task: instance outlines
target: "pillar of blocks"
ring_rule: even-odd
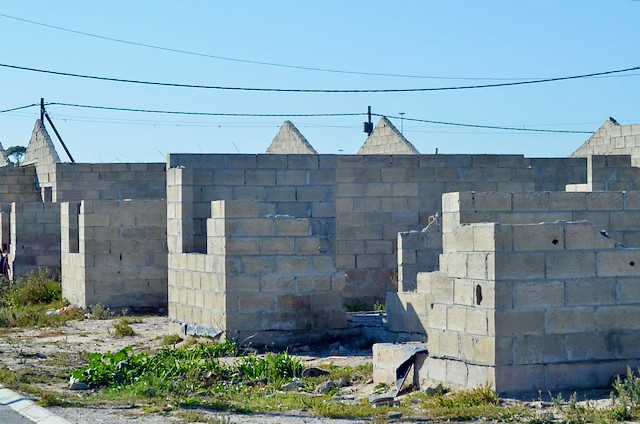
[[[99,200],[86,200],[79,203],[67,202],[61,203],[62,239],[62,260],[63,296],[73,304],[83,307],[98,304],[113,308],[155,309],[167,307],[167,256],[166,233],[166,203],[160,200],[105,201]]]

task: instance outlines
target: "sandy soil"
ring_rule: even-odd
[[[135,317],[142,322],[131,324],[136,334],[130,337],[120,338],[114,336],[113,324],[117,319],[72,321],[61,327],[40,329],[13,329],[0,335],[0,367],[18,371],[36,368],[57,375],[56,358],[62,356],[80,363],[87,353],[96,352],[117,351],[130,344],[137,351],[153,350],[161,347],[165,336],[179,333],[179,325],[170,322],[166,317]],[[156,414],[144,414],[140,407],[111,408],[99,407],[89,408],[50,407],[48,409],[72,423],[105,423],[116,424],[134,422],[154,424],[161,423],[178,423],[185,422],[175,416]],[[330,422],[338,424],[352,422],[352,420],[334,420],[306,415],[302,412],[282,414],[258,415],[234,414],[202,411],[211,417],[219,417],[221,423],[234,423],[243,424],[266,423],[292,424]],[[306,352],[298,354],[307,366],[319,366],[326,364],[355,366],[371,362],[370,351],[350,352],[346,355],[330,355],[336,352]],[[67,396],[82,395],[67,388],[66,382],[61,382],[59,378],[52,378],[52,382],[42,387],[48,390],[61,392]],[[349,388],[353,395],[364,398],[373,392],[373,383],[366,382]]]

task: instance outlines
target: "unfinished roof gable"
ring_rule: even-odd
[[[374,129],[358,152],[359,155],[374,154],[420,154],[417,150],[396,128],[386,117],[382,117]]]
[[[61,162],[50,137],[44,125],[40,120],[36,120],[30,141],[27,147],[24,160],[22,161],[21,166],[24,166],[36,164],[42,165]]]
[[[266,153],[273,154],[318,154],[317,152],[295,126],[293,123],[287,120],[281,126],[278,133],[274,138],[270,146],[267,148]]]

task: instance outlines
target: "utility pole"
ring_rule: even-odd
[[[364,122],[364,132],[368,134],[369,137],[373,131],[373,124],[371,120],[371,106],[368,106],[368,121],[366,122]]]
[[[401,119],[401,134],[403,134],[403,115],[405,114],[404,112],[400,112],[399,114]]]

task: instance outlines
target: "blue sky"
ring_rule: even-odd
[[[438,1],[209,1],[111,1],[107,2],[6,0],[0,4],[0,14],[86,33],[167,48],[250,61],[353,72],[409,75],[438,78],[410,78],[313,71],[196,56],[94,38],[0,16],[0,63],[63,72],[136,80],[220,86],[317,89],[374,89],[444,87],[575,75],[640,66],[640,0]],[[370,104],[374,113],[390,116],[472,124],[587,131],[592,133],[610,115],[623,124],[640,122],[640,70],[608,77],[492,89],[406,93],[281,93],[224,91],[127,84],[48,75],[0,67],[0,110],[46,101],[111,107],[217,113],[278,114],[364,113]],[[223,117],[162,115],[83,109],[51,105],[46,109],[77,162],[163,162],[167,153],[264,153],[285,117]],[[402,125],[406,137],[423,153],[507,153],[523,154],[530,157],[567,156],[583,142],[589,135],[523,133],[436,125],[405,120]],[[319,153],[355,153],[367,137],[362,131],[363,116],[321,118],[289,117]],[[27,144],[39,108],[0,114],[0,141],[4,147]],[[62,160],[66,160],[62,147],[57,148]],[[390,118],[400,128],[400,119]]]

